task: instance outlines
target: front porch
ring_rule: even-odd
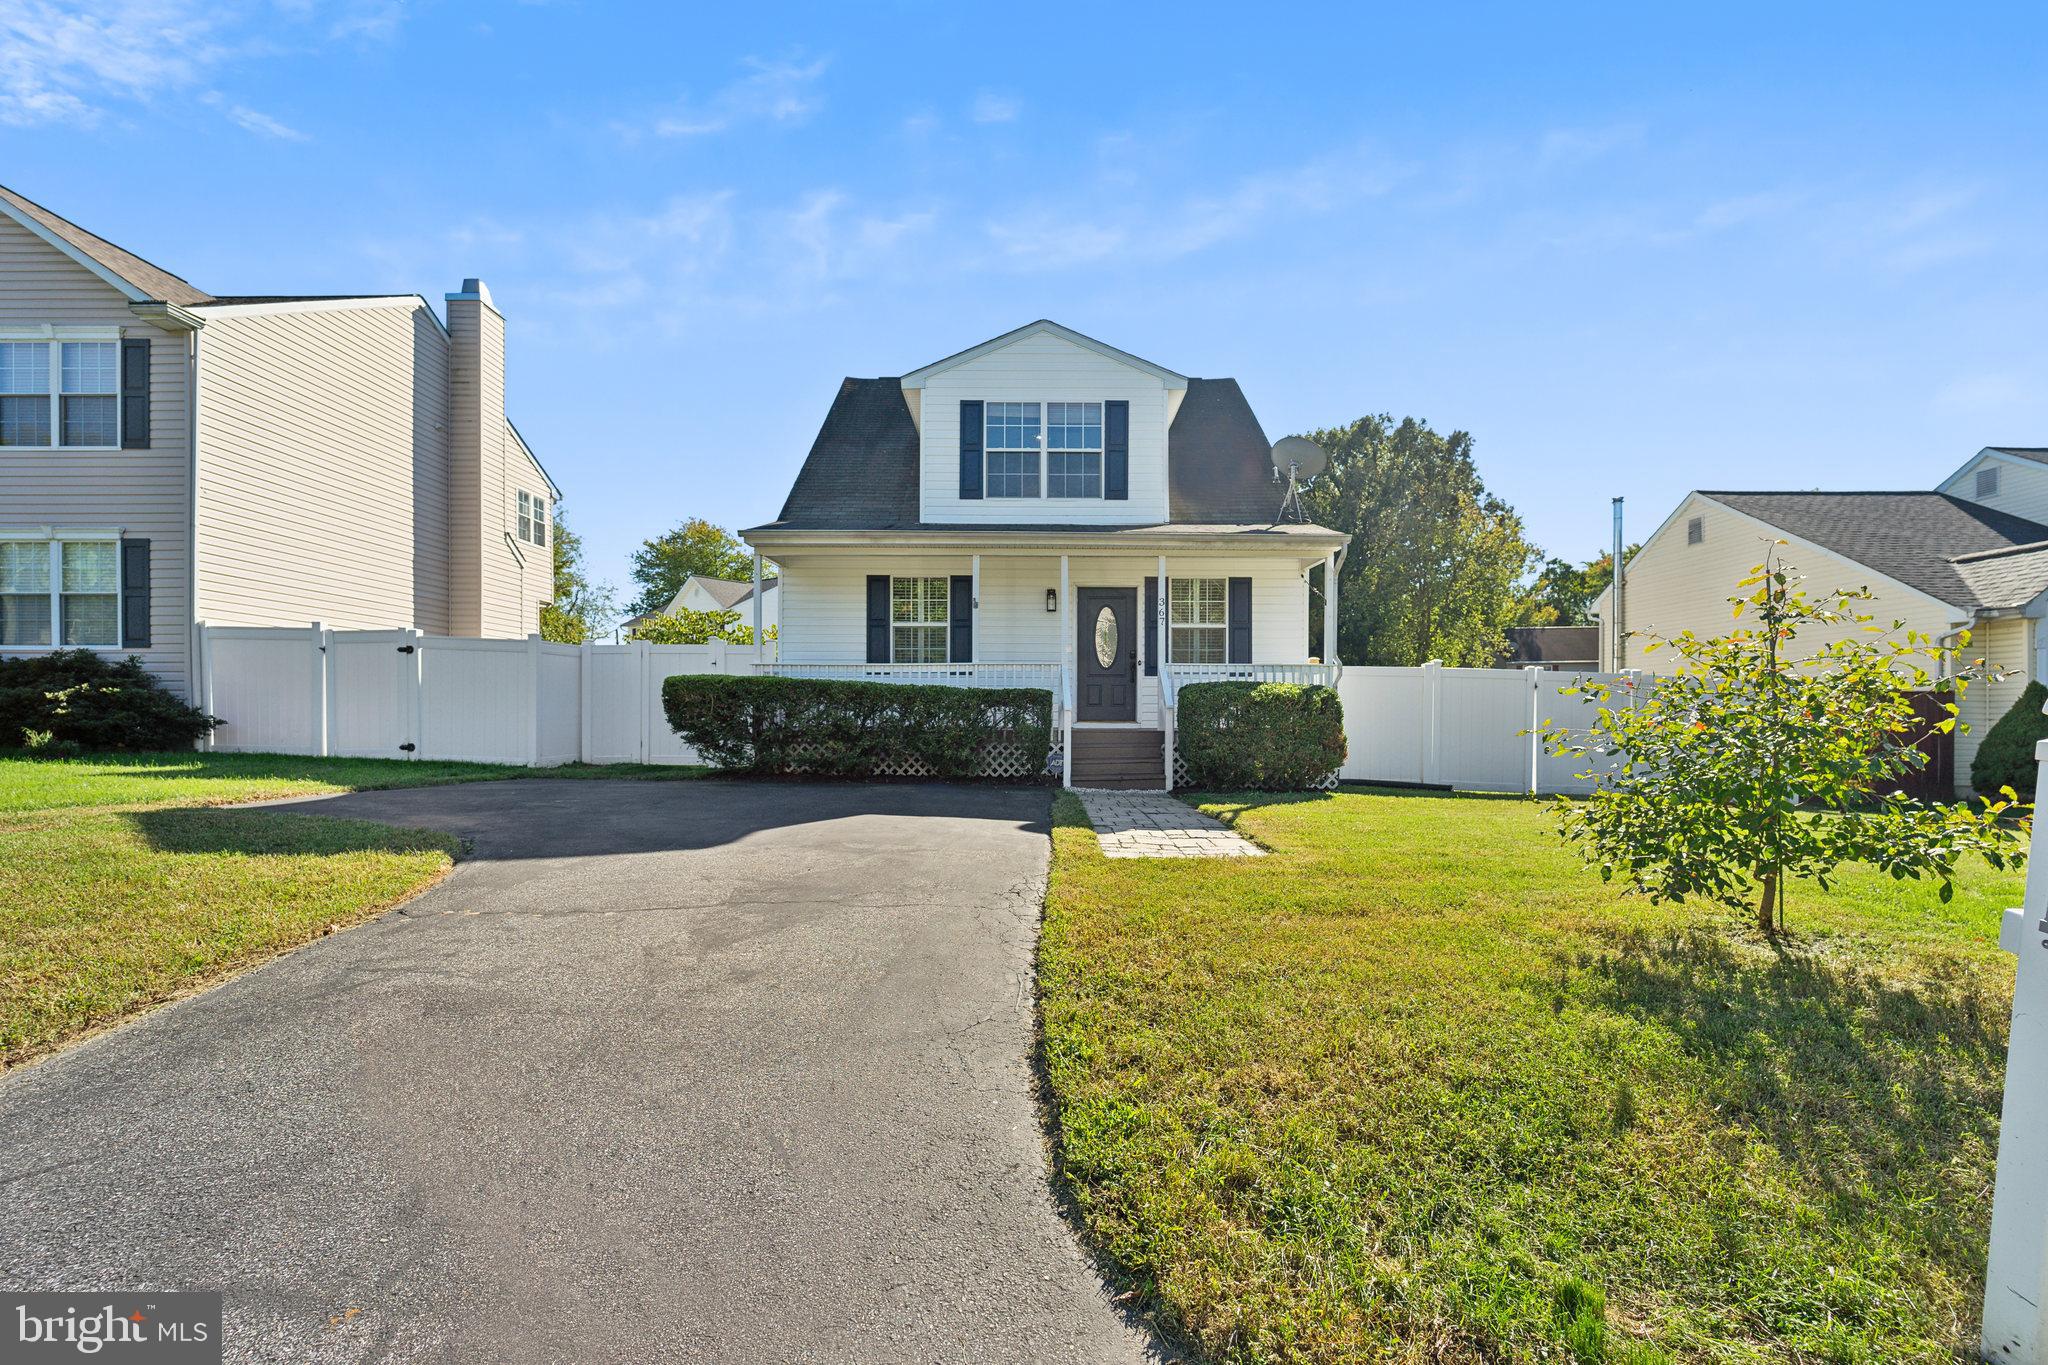
[[[1173,787],[1178,690],[1193,683],[1229,680],[1335,685],[1340,665],[1311,656],[1311,602],[1324,620],[1323,638],[1333,638],[1336,603],[1320,586],[1334,576],[1338,549],[1285,533],[1265,535],[1258,549],[1153,555],[1053,552],[1032,545],[907,553],[900,545],[855,552],[848,545],[776,548],[782,606],[778,658],[761,670],[778,676],[1050,691],[1055,702],[1056,752],[1064,785]]]

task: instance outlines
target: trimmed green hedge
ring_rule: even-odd
[[[1294,790],[1318,787],[1343,764],[1347,754],[1341,703],[1336,692],[1326,686],[1228,681],[1192,684],[1179,688],[1176,715],[1176,746],[1194,787],[1218,790]]]
[[[2048,688],[2038,681],[2030,682],[2010,710],[1993,725],[1985,735],[1972,762],[1971,781],[1976,792],[1995,795],[2001,787],[2010,786],[2026,801],[2034,800],[2038,770],[2033,750],[2037,741],[2048,737],[2048,716],[2043,715],[2043,707],[2048,704]]]
[[[1022,748],[1034,774],[1041,775],[1052,744],[1052,693],[1043,689],[986,689],[760,676],[710,674],[670,677],[663,686],[664,710],[675,732],[716,767],[749,773],[851,778],[875,777],[909,759],[921,760],[939,778],[988,776],[991,749]]]
[[[0,660],[0,749],[27,747],[51,754],[75,751],[159,751],[186,748],[209,731],[215,721],[173,695],[133,657],[112,662],[86,649]]]

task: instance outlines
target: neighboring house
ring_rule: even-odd
[[[1269,443],[1235,380],[1189,377],[1043,320],[898,377],[844,380],[777,520],[741,534],[780,568],[780,673],[1043,687],[1054,690],[1071,782],[1159,786],[1168,776],[1177,687],[1202,679],[1241,678],[1334,681],[1336,667],[1309,659],[1309,571],[1334,569],[1348,537],[1320,526],[1274,521],[1284,490],[1274,482]]]
[[[2048,609],[2048,448],[1986,447],[1930,492],[1693,492],[1627,562],[1623,606],[1627,639],[1619,663],[1655,672],[1672,670],[1678,662],[1668,648],[1645,655],[1640,634],[1722,634],[1735,624],[1728,598],[1776,540],[1786,542],[1777,553],[1803,576],[1810,594],[1839,587],[1870,588],[1875,598],[1860,608],[1888,627],[1894,620],[1950,645],[1962,629],[1971,632],[1966,656],[2007,674],[2002,679],[1973,683],[1964,693],[1959,715],[1969,729],[1955,738],[1955,770],[1958,783],[1967,787],[1971,762],[1988,727],[2008,711],[2029,679],[2048,676],[2048,633],[2040,628]],[[1802,632],[1802,644],[1816,647],[1850,632],[1846,627]],[[1596,610],[1608,621],[1610,593],[1603,593]],[[1606,665],[1617,663],[1609,642]]]
[[[1507,651],[1494,666],[1500,668],[1520,668],[1534,666],[1554,671],[1562,670],[1595,671],[1599,666],[1599,625],[1520,626],[1506,629]]]
[[[0,652],[19,655],[74,645],[139,657],[181,695],[194,690],[197,622],[247,626],[414,627],[431,634],[519,637],[537,629],[539,606],[553,596],[549,528],[558,491],[504,414],[504,322],[480,280],[446,296],[446,325],[420,296],[214,296],[0,187]]]
[[[755,620],[754,587],[752,581],[733,581],[692,574],[685,581],[674,597],[664,609],[664,615],[686,610],[696,612],[738,612],[741,618],[740,624],[752,629]],[[778,627],[779,579],[767,578],[762,583],[760,609],[761,627],[764,632]]]

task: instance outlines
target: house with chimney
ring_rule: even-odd
[[[0,654],[12,656],[74,647],[138,657],[177,693],[195,694],[198,625],[411,628],[437,635],[516,638],[538,630],[539,608],[553,596],[551,526],[559,490],[505,414],[505,320],[480,279],[446,295],[441,315],[420,294],[212,295],[5,187],[0,187]]]

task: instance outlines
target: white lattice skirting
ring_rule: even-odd
[[[1173,757],[1173,785],[1176,790],[1184,790],[1193,785],[1188,766],[1177,748]],[[1333,770],[1318,781],[1310,785],[1309,790],[1331,790],[1338,786],[1340,779],[1340,770]]]
[[[973,776],[989,779],[1038,782],[1046,778],[1049,766],[1046,755],[1035,752],[1035,746],[1011,740],[993,740],[982,748]],[[914,755],[904,754],[885,759],[875,768],[878,776],[910,778],[929,778],[937,776],[936,770],[926,761]],[[795,752],[797,771],[803,770],[804,751],[799,747]]]

